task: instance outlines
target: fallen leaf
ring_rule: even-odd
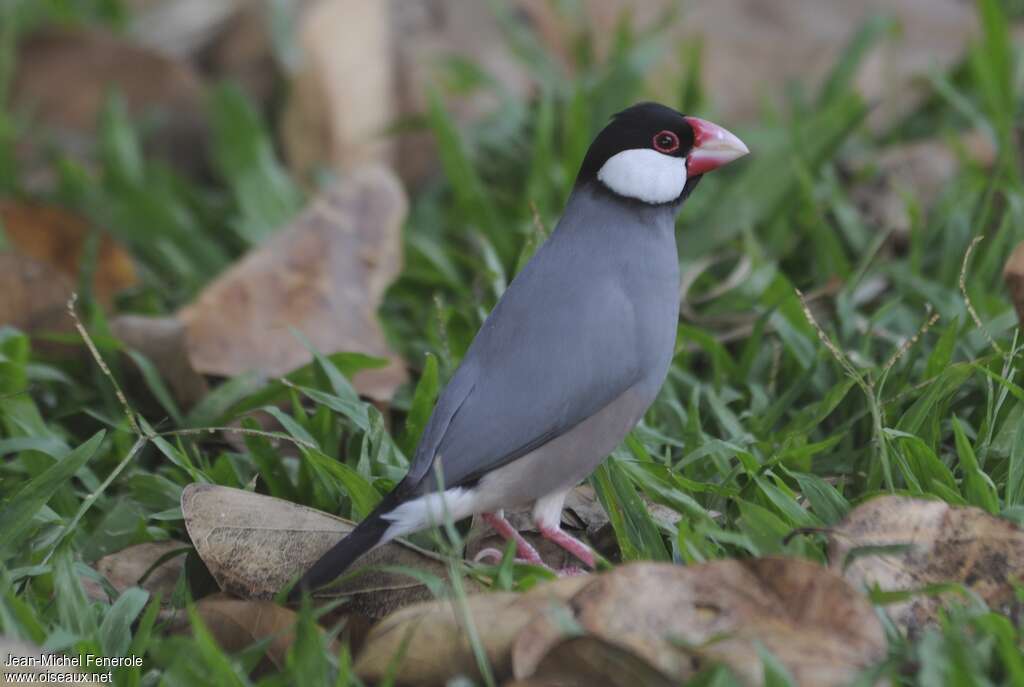
[[[932,585],[959,583],[976,593],[993,609],[1018,618],[1024,606],[1015,593],[1013,583],[1024,578],[1024,530],[1011,522],[992,516],[979,508],[951,506],[945,503],[897,496],[880,496],[860,505],[830,532],[829,558],[831,567],[860,589],[877,586],[884,591],[916,591]],[[909,599],[885,606],[885,610],[897,625],[912,634],[935,622],[939,610],[946,602],[959,596],[955,591],[938,595],[914,594]]]
[[[284,669],[286,663],[287,653],[295,638],[294,629],[298,616],[294,611],[268,601],[237,599],[221,592],[203,598],[196,604],[195,610],[220,647],[227,653],[236,653],[259,641],[269,640],[265,656],[278,670]],[[178,613],[172,626],[172,631],[183,634],[192,632],[187,614]],[[256,674],[262,674],[270,668],[265,665],[256,668]]]
[[[42,657],[54,654],[30,643],[10,637],[0,635],[0,655],[4,659],[0,664],[0,683],[11,684],[17,681],[29,682],[23,678],[16,678],[12,676],[29,674],[36,676],[35,681],[41,682],[55,682],[59,680],[60,684],[79,685],[95,684],[90,678],[73,667],[54,666],[50,667],[30,665],[29,659],[37,661]],[[62,654],[57,653],[57,660],[62,659]],[[49,679],[38,677],[45,674]],[[51,677],[59,675],[58,680]]]
[[[84,219],[62,208],[32,203],[0,200],[0,224],[13,250],[21,254],[50,264],[73,282],[77,280],[83,259],[83,254],[92,229]],[[116,293],[136,285],[137,278],[131,256],[105,233],[100,232],[92,287],[98,300],[109,308]]]
[[[65,151],[88,159],[99,116],[111,92],[122,95],[130,115],[148,120],[157,126],[146,140],[148,150],[191,172],[204,171],[208,130],[205,119],[202,84],[194,71],[186,63],[173,60],[104,31],[96,29],[50,27],[19,40],[9,102],[15,111],[30,114],[33,124],[33,133],[54,138]]]
[[[1003,276],[1022,327],[1024,327],[1024,242],[1020,242],[1016,247],[1004,266]]]
[[[73,292],[72,282],[57,269],[46,262],[8,251],[0,251],[0,322],[17,328],[28,333],[45,332],[69,332],[73,324],[67,314],[66,305]]]
[[[630,651],[610,642],[591,636],[583,635],[562,640],[547,652],[533,675],[528,679],[510,684],[522,687],[587,687],[598,684],[608,687],[672,687],[679,684]]]
[[[392,49],[388,11],[392,4],[373,0],[321,0],[302,13],[299,22],[297,41],[301,52],[301,63],[291,82],[290,96],[282,118],[281,138],[289,165],[301,178],[308,179],[321,166],[341,174],[365,163],[389,163],[392,143],[383,131],[395,118]]]
[[[887,649],[884,633],[871,605],[839,576],[811,562],[796,559],[768,558],[747,560],[723,560],[687,567],[656,563],[628,564],[596,577],[568,601],[576,622],[543,613],[521,632],[512,653],[516,678],[528,678],[539,670],[549,652],[567,639],[583,632],[621,648],[677,682],[687,680],[705,665],[724,663],[750,684],[763,684],[759,644],[772,651],[800,685],[848,685],[860,671],[883,659]]]
[[[354,527],[354,523],[319,511],[279,499],[242,490],[203,484],[190,484],[183,490],[182,510],[187,530],[198,553],[221,589],[241,598],[271,599],[287,584],[293,581]],[[353,565],[350,572],[363,572],[317,593],[318,597],[349,597],[344,610],[379,619],[398,608],[433,597],[421,580],[400,573],[372,569],[383,566],[405,567],[446,580],[448,567],[440,557],[398,540],[372,550]]]
[[[121,315],[110,322],[111,332],[127,347],[140,353],[153,364],[168,385],[178,404],[185,409],[190,408],[207,394],[209,388],[205,378],[193,368],[187,350],[184,325],[175,316],[161,317],[151,317],[132,315]]]
[[[184,551],[179,555],[165,560],[155,567],[154,566],[160,558],[173,552],[187,549],[188,545],[178,541],[168,541],[141,543],[105,556],[97,561],[94,567],[110,584],[118,594],[131,587],[139,586],[154,595],[160,594],[163,602],[167,603],[177,583],[184,566],[185,558]],[[107,600],[107,596],[100,586],[90,579],[87,591],[95,600]]]
[[[387,347],[376,313],[384,291],[401,268],[401,228],[406,212],[406,197],[397,179],[385,169],[373,167],[354,172],[309,206],[294,222],[254,250],[204,289],[197,300],[178,313],[185,325],[189,355],[195,369],[206,374],[234,376],[253,371],[272,377],[280,376],[310,361],[313,356],[291,329],[299,330],[318,351],[329,354],[344,350],[391,358],[389,367],[359,372],[352,381],[359,393],[378,400],[389,400],[395,388],[406,380],[405,369]]]
[[[444,685],[452,676],[465,675],[473,679],[480,679],[463,614],[454,600],[448,599],[416,604],[392,614],[374,626],[356,660],[355,671],[364,681],[377,682],[397,666],[395,681],[400,684],[427,685]],[[590,577],[568,577],[539,585],[527,593],[497,592],[473,595],[466,598],[467,612],[496,677],[502,678],[511,675],[511,649],[516,638],[533,617],[548,609],[561,608],[568,614],[564,601],[590,582]]]

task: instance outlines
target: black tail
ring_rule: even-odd
[[[384,519],[383,515],[393,509],[401,499],[395,498],[397,489],[386,496],[374,510],[348,534],[317,560],[289,592],[288,601],[295,601],[301,597],[303,591],[311,592],[341,575],[352,563],[379,543],[391,523]]]

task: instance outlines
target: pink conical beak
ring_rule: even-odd
[[[691,177],[712,171],[749,153],[747,146],[736,136],[727,130],[715,124],[693,116],[684,118],[690,125],[694,132],[695,139],[693,148],[687,158],[687,172]]]

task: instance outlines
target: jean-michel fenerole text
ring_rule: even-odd
[[[71,656],[55,653],[44,653],[37,656],[29,656],[8,654],[5,661],[4,667],[11,668],[17,667],[40,668],[62,668],[66,667],[83,668],[101,668],[142,667],[142,657],[135,656],[113,657],[107,657],[90,654],[82,656]]]

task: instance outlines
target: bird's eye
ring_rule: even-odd
[[[680,146],[679,138],[673,131],[664,130],[655,135],[653,142],[654,148],[659,152],[669,154],[676,152]]]

